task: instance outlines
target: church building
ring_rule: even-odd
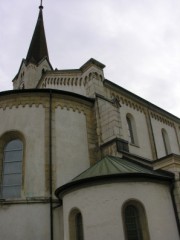
[[[134,94],[109,80],[104,75],[104,64],[92,58],[77,69],[61,70],[53,68],[49,58],[43,20],[43,7],[41,3],[38,18],[26,58],[22,60],[21,64],[13,81],[13,90],[0,92],[0,239],[7,240],[180,240],[180,119],[164,110]]]

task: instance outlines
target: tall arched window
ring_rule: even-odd
[[[80,212],[78,213],[77,213],[75,217],[76,231],[76,239],[79,240],[83,240],[83,229],[82,216]]]
[[[84,239],[83,228],[83,223],[82,216],[81,212],[77,209],[73,209],[70,214],[69,216],[69,220],[70,240],[82,240]]]
[[[165,151],[166,155],[170,154],[171,153],[171,149],[168,135],[165,129],[160,130],[162,131],[162,136],[164,144]]]
[[[133,116],[131,114],[127,114],[126,117],[128,131],[128,135],[130,143],[138,145],[136,144],[138,144],[137,137],[135,122]]]
[[[148,229],[147,222],[144,209],[142,205],[137,201],[130,201],[126,203],[123,208],[123,221],[125,230],[125,234],[126,240],[149,240],[149,234]]]
[[[3,167],[2,172],[1,191],[1,198],[16,198],[20,197],[21,192],[22,180],[22,165],[23,149],[23,145],[22,141],[18,139],[16,139],[9,141],[5,146],[3,152]]]
[[[139,214],[138,210],[135,206],[131,205],[128,205],[125,209],[125,220],[126,232],[128,240],[142,240],[142,229],[140,223]]]

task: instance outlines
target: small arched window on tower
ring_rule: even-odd
[[[128,113],[126,116],[127,125],[128,131],[129,142],[132,144],[138,145],[137,135],[136,130],[136,126],[134,118],[131,114]]]
[[[1,198],[19,198],[21,194],[22,178],[22,167],[23,149],[23,145],[22,141],[18,139],[16,139],[9,141],[5,146],[3,152],[3,163],[1,185]]]
[[[126,203],[123,208],[123,219],[125,234],[125,239],[128,240],[149,240],[149,234],[148,230],[147,221],[145,214],[145,211],[142,205],[142,204],[137,201],[130,201]]]
[[[70,214],[69,217],[69,224],[70,236],[70,240],[82,240],[84,239],[83,228],[83,221],[81,212],[77,209],[73,209]]]
[[[165,129],[163,129],[161,130],[162,134],[163,142],[164,142],[165,154],[167,155],[171,153],[171,149],[168,135]]]

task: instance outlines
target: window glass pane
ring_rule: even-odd
[[[22,164],[23,150],[23,146],[22,142],[18,139],[17,139],[10,141],[6,146],[4,150],[3,169],[2,176],[1,195],[2,198],[15,198],[20,197],[22,181]]]
[[[18,139],[14,140],[13,140],[8,143],[5,148],[5,151],[16,150],[14,149],[18,150],[16,149],[22,149],[23,146],[21,141]]]
[[[162,129],[162,135],[165,149],[166,156],[167,155],[171,153],[171,149],[168,135],[165,129]]]
[[[125,210],[125,222],[127,235],[127,239],[130,240],[142,240],[142,236],[140,224],[139,220],[139,216],[138,211],[136,207],[129,205],[131,206],[127,206]]]
[[[4,174],[17,173],[21,173],[22,167],[22,162],[12,162],[10,163],[4,163]]]
[[[79,240],[83,240],[83,228],[82,217],[81,213],[77,213],[76,218],[76,239]]]
[[[4,198],[16,198],[20,197],[21,190],[21,186],[13,186],[9,187],[3,187],[3,193],[2,191],[3,197]]]
[[[22,181],[22,179],[21,174],[11,174],[9,175],[4,175],[3,180],[3,187],[6,186],[21,185]]]
[[[132,123],[131,119],[128,117],[127,116],[127,120],[129,135],[131,143],[135,144],[133,143],[135,143],[133,130]]]
[[[15,161],[21,161],[22,159],[22,150],[18,151],[20,150],[16,151],[18,150],[14,151],[12,151],[6,152],[4,154],[4,160],[5,162],[12,161],[10,162]]]

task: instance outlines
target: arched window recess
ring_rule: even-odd
[[[123,221],[125,233],[125,239],[128,240],[149,240],[149,234],[146,216],[145,211],[143,205],[139,202],[134,200],[130,200],[124,204],[122,211],[123,213]]]
[[[5,199],[9,198],[11,199],[16,198],[20,198],[21,196],[22,182],[22,173],[23,151],[23,141],[16,134],[14,136],[14,132],[10,132],[10,133],[4,135],[0,140],[0,149],[1,151],[0,156],[1,160],[0,169],[1,174],[0,185],[0,197],[1,199]]]
[[[69,228],[70,240],[84,240],[83,225],[83,221],[81,212],[77,209],[73,209],[70,213],[69,218]]]
[[[171,148],[170,144],[169,137],[165,129],[162,129],[161,132],[162,132],[162,136],[164,145],[165,153],[167,155],[171,153]]]
[[[128,113],[126,116],[127,126],[128,131],[128,135],[129,141],[131,144],[138,145],[138,141],[137,137],[136,126],[134,118],[131,114]]]

